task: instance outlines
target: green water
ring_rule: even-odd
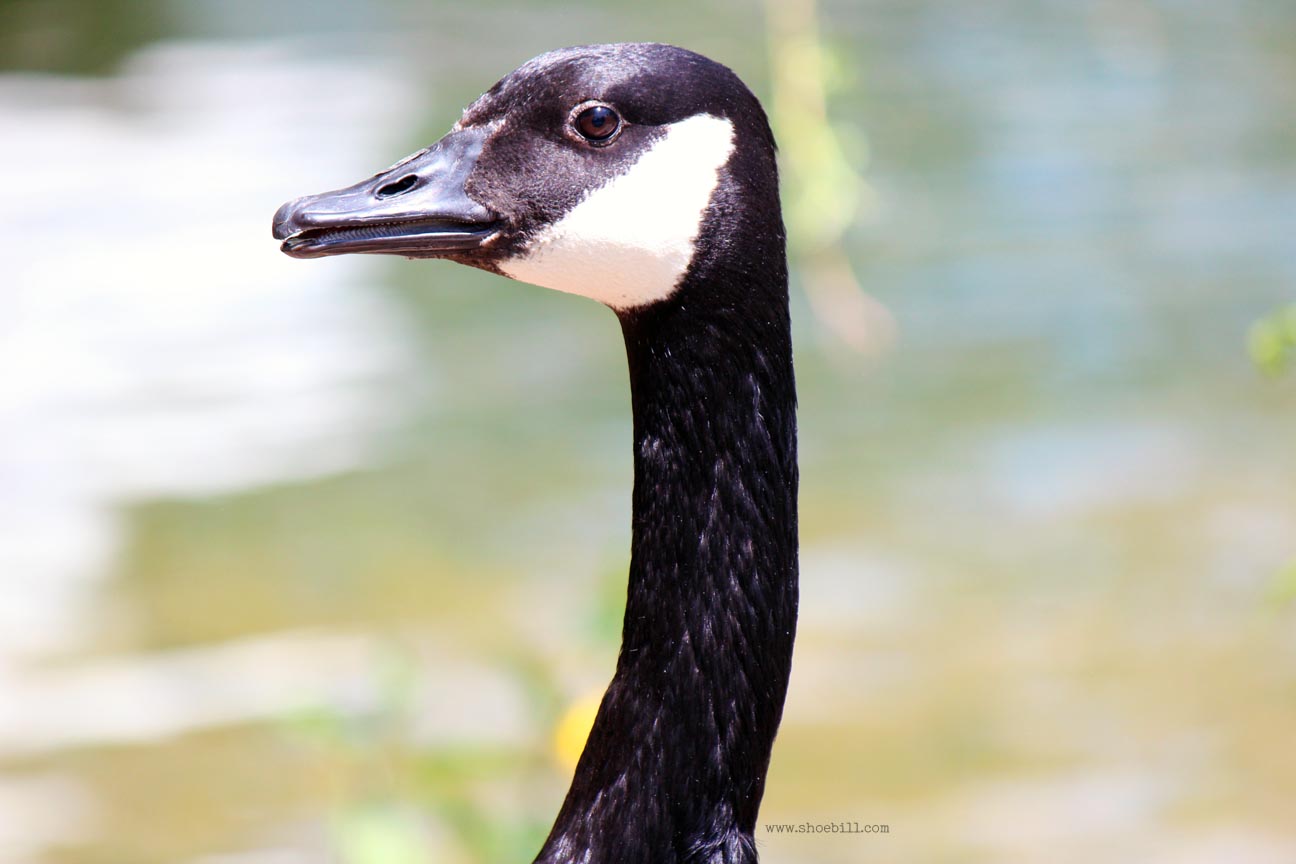
[[[1285,570],[1296,555],[1296,377],[1265,378],[1247,358],[1247,327],[1296,294],[1296,7],[1270,2],[938,3],[829,2],[820,9],[827,43],[842,69],[831,112],[856,128],[876,204],[846,237],[861,284],[893,314],[899,338],[878,358],[843,350],[804,298],[805,268],[793,261],[802,454],[803,616],[793,685],[761,820],[888,823],[888,835],[759,836],[767,861],[1274,861],[1295,859],[1296,606]],[[629,541],[629,404],[620,338],[612,314],[590,303],[440,264],[389,262],[376,289],[399,312],[414,360],[368,385],[400,409],[359,466],[325,476],[199,496],[139,500],[122,509],[123,543],[109,577],[91,589],[88,644],[51,664],[141,658],[300,631],[365,637],[370,686],[355,698],[161,736],[0,756],[4,776],[66,778],[95,815],[39,852],[49,862],[296,861],[524,861],[538,849],[567,784],[549,737],[565,706],[611,675]],[[735,3],[688,4],[647,13],[627,4],[313,4],[309,10],[260,4],[11,2],[0,5],[2,68],[113,75],[155,39],[292,40],[323,59],[397,53],[428,98],[409,107],[406,150],[429,143],[474,95],[523,59],[555,45],[628,38],[672,41],[721,58],[767,94],[766,37],[759,9]],[[505,701],[461,693],[465,705],[506,705],[512,716],[483,718],[480,736],[427,731],[427,716],[453,712],[457,698],[436,685],[477,669]],[[402,154],[377,151],[353,170],[358,179]]]

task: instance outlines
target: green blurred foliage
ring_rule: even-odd
[[[1279,604],[1289,604],[1296,603],[1296,558],[1294,558],[1276,574],[1270,586],[1272,599]]]
[[[1277,375],[1287,369],[1292,359],[1296,354],[1296,303],[1277,311],[1254,323],[1250,329],[1248,336],[1248,347],[1253,361],[1261,370],[1271,375]]]
[[[104,74],[116,71],[133,52],[172,32],[173,24],[168,15],[169,5],[165,0],[0,0],[0,70],[13,69],[70,74]]]

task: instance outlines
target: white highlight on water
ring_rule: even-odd
[[[122,538],[123,508],[153,496],[199,496],[350,469],[369,460],[376,435],[398,420],[374,393],[412,362],[398,312],[363,285],[375,264],[360,258],[313,267],[280,255],[270,234],[270,217],[279,202],[350,174],[404,134],[395,119],[409,96],[401,69],[389,63],[314,59],[278,46],[159,45],[133,57],[120,77],[101,80],[0,75],[0,180],[8,203],[0,212],[4,275],[0,282],[0,693],[38,656],[76,650],[79,639],[93,638],[90,586],[110,573]],[[331,95],[326,101],[283,98],[313,88]]]

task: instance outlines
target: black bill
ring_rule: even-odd
[[[498,217],[468,197],[463,187],[481,151],[486,133],[475,128],[450,133],[431,147],[404,160],[384,172],[348,188],[295,199],[282,206],[274,216],[273,235],[282,242],[282,252],[294,257],[307,258],[353,253],[394,254],[412,257],[438,257],[475,250],[497,231]]]

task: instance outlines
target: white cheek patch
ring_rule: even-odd
[[[500,269],[512,278],[556,290],[590,297],[616,309],[628,309],[666,298],[674,291],[690,263],[703,216],[734,145],[732,124],[725,118],[700,114],[666,127],[667,131],[627,171],[595,189],[562,218],[537,234],[521,255],[501,262]]]

